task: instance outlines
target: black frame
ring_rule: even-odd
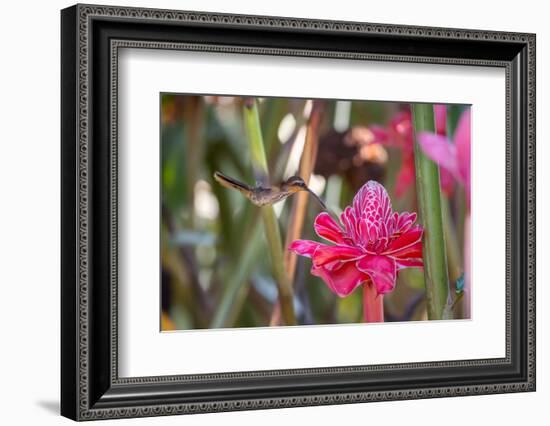
[[[252,16],[82,5],[76,5],[61,12],[62,115],[61,120],[62,200],[61,371],[61,413],[71,419],[80,420],[313,405],[495,393],[535,390],[535,35],[528,34]],[[119,378],[117,371],[117,283],[116,279],[117,239],[117,167],[116,135],[117,51],[123,47],[208,50],[275,55],[291,55],[366,60],[460,64],[502,67],[506,69],[507,149],[506,180],[507,209],[506,214],[507,347],[506,358],[372,366],[358,366],[181,376]]]

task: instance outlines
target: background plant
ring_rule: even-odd
[[[255,207],[238,193],[222,187],[213,180],[213,173],[218,170],[250,184],[260,181],[276,184],[289,175],[299,174],[326,202],[332,214],[338,215],[367,180],[376,180],[386,188],[396,211],[421,211],[417,222],[429,230],[418,193],[419,181],[413,167],[413,184],[403,185],[402,178],[410,170],[412,152],[416,157],[420,148],[415,145],[413,124],[401,140],[393,143],[391,129],[396,126],[396,117],[414,117],[411,105],[394,103],[274,98],[245,99],[237,97],[210,97],[163,94],[161,104],[161,157],[162,211],[161,235],[162,301],[162,326],[163,330],[215,327],[249,327],[285,324],[321,324],[358,322],[363,320],[361,292],[355,292],[344,298],[334,295],[318,277],[310,275],[308,259],[293,256],[287,249],[293,239],[316,239],[312,224],[320,212],[318,204],[310,202],[306,194],[295,195],[267,209]],[[453,247],[457,252],[447,258],[448,295],[443,304],[444,318],[462,318],[468,298],[458,298],[463,270],[464,225],[467,209],[463,185],[452,185],[452,192],[443,191],[441,213],[445,254]],[[405,269],[398,276],[395,290],[384,297],[384,321],[427,320],[429,311],[424,269]],[[448,136],[451,141],[460,114],[466,106],[446,107]],[[282,300],[286,300],[286,319],[281,310]],[[386,140],[380,139],[380,129],[386,130]],[[281,288],[290,290],[281,300]],[[440,190],[442,181],[432,183]],[[280,248],[273,240],[280,238]]]

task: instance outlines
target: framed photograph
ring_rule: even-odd
[[[527,34],[87,5],[77,5],[61,11],[62,97],[62,306],[61,413],[68,418],[82,420],[471,395],[535,390],[535,34]]]

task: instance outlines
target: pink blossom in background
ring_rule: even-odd
[[[443,136],[447,135],[447,109],[446,105],[440,104],[436,104],[434,107],[435,129],[436,134]],[[442,191],[447,197],[451,197],[454,191],[454,180],[452,175],[448,171],[443,168],[440,168],[440,182]]]
[[[414,155],[413,134],[411,112],[407,110],[396,113],[386,126],[374,125],[368,126],[374,137],[372,142],[391,147],[397,147],[401,149],[402,154],[400,170],[397,177],[395,192],[398,197],[402,197],[415,182],[415,172]]]
[[[470,109],[468,108],[460,116],[454,136],[453,141],[443,135],[427,132],[421,132],[418,136],[418,141],[422,149],[428,157],[438,164],[440,168],[450,173],[453,178],[464,186],[466,192],[468,205],[470,205],[470,156],[471,138],[470,134],[471,130]]]
[[[359,285],[372,283],[378,294],[386,294],[394,289],[398,271],[402,268],[423,266],[422,253],[422,242],[423,228],[419,225],[414,225],[417,215],[413,213],[404,212],[400,214],[393,211],[390,199],[384,187],[376,181],[369,181],[356,193],[351,206],[346,207],[340,218],[341,224],[336,221],[326,212],[319,214],[315,220],[314,227],[317,234],[335,245],[330,245],[308,240],[296,240],[288,248],[298,254],[312,259],[311,273],[323,279],[329,288],[340,297],[348,296]]]
[[[414,138],[413,133],[412,116],[410,110],[406,110],[396,113],[386,127],[375,125],[368,126],[373,136],[372,143],[384,145],[390,147],[397,147],[401,149],[402,154],[400,170],[397,177],[395,191],[397,196],[401,198],[415,182]],[[434,105],[435,123],[437,133],[444,136],[446,132],[447,110],[445,105]],[[448,173],[442,170],[441,173],[441,183],[443,192],[449,196],[452,194],[454,186],[452,176]]]
[[[435,131],[437,134],[445,136],[447,133],[447,109],[446,105],[440,104],[435,104],[434,107],[435,127]]]

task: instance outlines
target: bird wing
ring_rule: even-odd
[[[226,188],[235,189],[247,195],[251,193],[252,189],[250,186],[224,174],[217,171],[213,174],[216,181]]]

